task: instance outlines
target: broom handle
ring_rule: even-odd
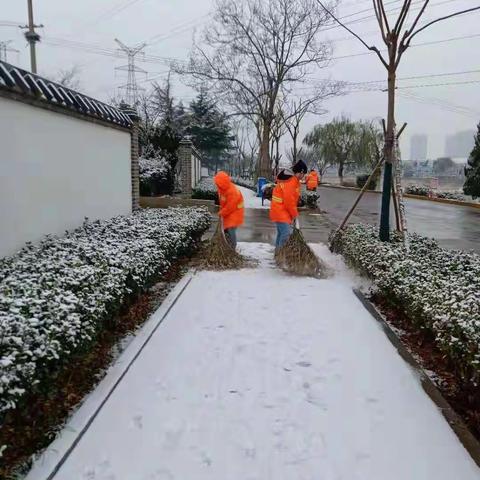
[[[294,222],[295,226],[299,231],[300,229],[300,225],[298,217],[296,217]]]

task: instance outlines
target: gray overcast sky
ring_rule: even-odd
[[[103,56],[70,46],[72,41],[98,45],[109,50],[117,49],[113,39],[117,37],[128,45],[134,45],[160,35],[159,41],[145,50],[145,54],[186,59],[190,48],[194,29],[202,29],[208,22],[213,0],[69,0],[34,0],[35,22],[44,24],[45,28],[39,30],[45,41],[38,46],[39,73],[49,75],[77,64],[81,69],[82,90],[95,97],[108,100],[118,86],[125,82],[125,72],[115,72],[115,67],[126,63],[122,59]],[[462,130],[474,130],[480,118],[480,67],[476,61],[480,44],[480,13],[476,12],[437,25],[418,36],[415,43],[435,42],[460,37],[479,35],[471,38],[415,47],[406,53],[399,70],[399,78],[479,70],[473,73],[401,81],[399,85],[416,87],[399,91],[397,118],[399,124],[406,121],[409,125],[402,142],[403,157],[407,159],[410,153],[409,141],[412,134],[419,133],[427,134],[429,138],[429,157],[443,156],[446,135]],[[329,113],[322,117],[308,117],[302,129],[304,134],[315,124],[341,114],[350,115],[353,119],[383,117],[386,113],[386,94],[379,91],[361,91],[328,101]],[[319,70],[317,78],[333,78],[350,82],[378,81],[386,78],[386,73],[375,54],[334,60],[328,69]],[[13,40],[11,46],[20,52],[9,52],[9,61],[29,69],[29,56],[25,41],[19,28],[1,26],[3,21],[11,21],[25,24],[27,17],[27,0],[0,0],[0,40]],[[371,0],[344,0],[340,8],[340,16],[356,14],[348,19],[359,21],[351,26],[369,42],[380,44],[374,19],[364,19],[370,15]],[[341,28],[334,28],[323,34],[334,42],[334,57],[365,52],[364,47]],[[432,0],[424,21],[459,10],[479,5],[480,0]],[[139,65],[160,81],[168,67],[161,61],[157,63],[143,63]],[[175,96],[187,103],[192,98],[193,92],[175,79]],[[417,87],[421,85],[471,81],[478,82],[460,85]],[[401,0],[387,0],[387,8],[394,9],[401,4]],[[137,80],[142,81],[146,77],[139,74]]]

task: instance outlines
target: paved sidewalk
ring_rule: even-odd
[[[203,272],[196,275],[106,403],[54,479],[59,480],[468,480],[480,479],[480,472],[431,400],[427,397],[414,373],[402,360],[375,321],[356,298],[351,288],[359,281],[351,275],[340,260],[320,245],[316,250],[337,272],[329,281],[289,277],[271,266],[272,247],[265,244],[241,244],[244,252],[261,260],[259,268],[232,272]]]

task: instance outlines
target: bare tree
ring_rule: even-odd
[[[328,111],[324,109],[323,104],[328,98],[338,95],[342,92],[343,86],[342,82],[327,81],[318,84],[313,92],[306,97],[299,97],[291,94],[285,96],[286,100],[282,107],[283,119],[287,130],[292,140],[291,154],[290,155],[292,163],[296,163],[298,150],[298,139],[300,132],[300,126],[305,116],[309,113],[319,115],[325,114]]]
[[[240,99],[243,106],[251,107],[253,115],[259,116],[261,127],[260,160],[259,172],[262,176],[271,177],[271,163],[269,147],[272,127],[275,117],[278,96],[282,86],[304,81],[314,66],[326,66],[331,56],[330,43],[318,40],[318,34],[329,21],[329,14],[313,0],[217,0],[213,23],[206,28],[201,42],[195,42],[188,65],[177,64],[175,68],[179,73],[188,74],[192,78],[203,82],[208,81],[212,89],[238,101]],[[335,8],[337,0],[329,0],[328,5],[329,12]]]
[[[76,65],[70,67],[72,68],[59,70],[52,80],[60,84],[65,87],[69,88],[73,90],[77,90],[81,88],[80,72],[80,68]]]
[[[431,0],[419,0],[420,9],[406,28],[409,16],[417,2],[412,4],[412,0],[404,0],[397,18],[389,18],[385,6],[385,0],[372,0],[374,13],[377,20],[383,41],[387,48],[386,55],[380,51],[379,47],[369,44],[339,19],[328,5],[320,0],[315,1],[341,26],[356,38],[369,50],[375,53],[387,71],[388,93],[388,104],[384,151],[385,162],[380,232],[380,240],[385,241],[390,241],[390,205],[392,185],[393,166],[395,151],[395,101],[396,79],[397,70],[405,52],[411,45],[412,40],[420,33],[435,24],[448,19],[480,9],[480,6],[470,8],[452,13],[429,22],[421,26],[419,24]]]
[[[243,118],[233,123],[233,131],[235,134],[235,148],[238,153],[240,168],[240,176],[251,178],[255,171],[257,157],[259,144],[258,135],[254,124],[248,119]]]

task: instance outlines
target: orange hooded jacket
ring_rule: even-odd
[[[239,189],[235,186],[226,172],[221,171],[214,177],[214,181],[218,189],[220,205],[219,215],[223,220],[223,229],[235,228],[243,224],[244,220],[244,203],[242,194]]]
[[[300,195],[300,182],[298,178],[290,172],[286,174],[292,176],[284,181],[277,178],[277,182],[272,194],[272,198],[270,212],[270,218],[273,222],[284,223],[292,223],[294,219],[298,217],[298,210],[297,208]]]
[[[306,181],[306,185],[308,190],[314,190],[318,187],[319,183],[319,177],[316,171],[313,171],[307,176]]]

